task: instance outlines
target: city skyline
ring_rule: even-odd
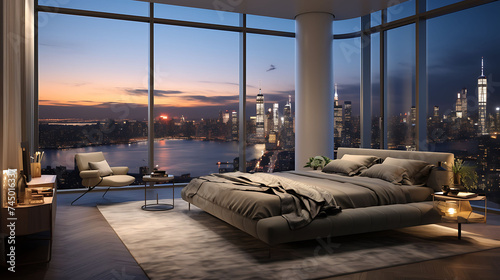
[[[142,120],[147,118],[148,25],[143,23],[41,13],[39,29],[40,118],[93,118],[97,116],[118,118],[126,113],[128,118]],[[174,117],[184,116],[189,119],[213,118],[221,108],[235,110],[238,106],[238,33],[176,26],[157,25],[155,32],[156,73],[155,90],[155,114],[168,114]],[[500,3],[493,3],[428,20],[428,52],[429,108],[436,105],[444,110],[451,109],[448,100],[464,87],[469,88],[469,96],[476,96],[479,57],[485,57],[485,74],[490,81],[488,89],[488,111],[500,104],[498,90],[500,78],[500,55],[497,50],[500,43],[500,36],[493,36],[484,26],[493,27],[500,26],[500,19],[496,16],[500,11]],[[294,56],[295,46],[293,38],[248,34],[247,73],[247,101],[253,103],[259,87],[265,88],[266,100],[279,102],[280,107],[285,106],[288,95],[294,95]],[[334,64],[334,80],[337,84],[343,100],[351,100],[353,115],[359,115],[359,87],[360,65],[359,38],[333,41]],[[414,84],[414,73],[402,69],[414,69],[414,61],[405,59],[414,47],[400,38],[391,30],[387,39],[390,47],[388,95],[396,97],[408,95]],[[373,115],[377,115],[379,89],[377,63],[378,43],[374,34],[372,66]],[[395,115],[399,108],[410,107],[415,95],[413,91],[410,100],[393,99]],[[172,7],[179,18],[192,18],[193,9],[184,10],[178,7]],[[216,11],[199,10],[200,20],[214,21]],[[127,8],[126,2],[120,5],[121,12],[128,13],[137,9]],[[401,73],[409,73],[413,78],[400,77]],[[95,1],[90,1],[94,7],[101,5]],[[170,10],[169,6],[160,5],[165,11]],[[255,107],[249,104],[250,116]],[[221,24],[230,24],[227,17]],[[290,25],[293,21],[281,20]],[[134,7],[141,4],[131,2]],[[103,11],[113,11],[113,7]]]

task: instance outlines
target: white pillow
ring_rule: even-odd
[[[96,162],[89,162],[89,165],[90,169],[94,170],[98,170],[101,177],[102,177],[114,174],[106,160],[102,160],[104,161]]]

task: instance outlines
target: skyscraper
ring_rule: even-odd
[[[272,130],[277,131],[279,131],[279,105],[278,103],[274,103],[273,106],[273,126]]]
[[[496,110],[495,119],[495,123],[496,133],[499,134],[500,132],[500,107],[497,107]]]
[[[455,106],[456,118],[461,119],[467,119],[467,89],[465,88],[463,88],[457,95],[456,105]]]
[[[291,100],[291,96],[289,96],[289,100],[287,104],[285,105],[283,113],[283,118],[284,122],[283,123],[282,144],[284,149],[290,149],[294,147],[295,139],[294,140],[293,126],[294,128],[293,122]]]
[[[223,123],[226,124],[228,123],[230,118],[230,114],[228,110],[225,110],[225,111],[222,118]]]
[[[461,108],[462,114],[462,118],[467,119],[468,115],[467,100],[467,88],[463,88],[461,91],[461,103],[462,107]]]
[[[456,118],[460,119],[461,117],[462,119],[462,102],[461,95],[459,92],[458,94],[455,107]]]
[[[274,126],[273,110],[270,108],[269,108],[267,113],[266,114],[264,125],[265,135],[266,139],[268,137],[270,132],[274,130],[273,128]]]
[[[344,104],[344,137],[343,135],[344,141],[344,146],[348,147],[352,146],[352,135],[353,131],[352,118],[352,105],[351,101],[345,101]]]
[[[484,74],[484,61],[482,57],[481,66],[481,76],[478,77],[478,108],[479,106],[478,112],[479,134],[480,135],[487,135],[487,128],[486,124],[487,112],[486,105],[487,107],[487,80],[485,75]]]
[[[433,111],[433,117],[435,118],[439,118],[439,106],[434,106]]]
[[[231,133],[233,142],[234,141],[238,141],[238,130],[239,132],[238,123],[238,116],[237,112],[233,110],[232,113],[231,119],[232,121],[232,126]]]
[[[343,118],[342,105],[339,104],[337,88],[337,84],[335,84],[334,103],[334,138],[340,140],[342,136],[343,124]],[[338,143],[337,140],[336,143]]]
[[[256,140],[259,142],[263,143],[265,140],[265,136],[264,121],[265,117],[264,102],[264,97],[262,93],[260,88],[259,87],[259,92],[256,98]]]
[[[410,111],[410,124],[414,126],[416,125],[416,121],[417,117],[416,108],[415,106],[411,106]]]

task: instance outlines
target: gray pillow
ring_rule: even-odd
[[[351,161],[342,159],[335,159],[337,160],[333,160],[325,166],[322,170],[322,172],[329,173],[340,173],[345,175],[352,176],[358,174],[358,173],[366,168],[365,166],[356,162]]]
[[[362,155],[356,155],[346,154],[340,159],[344,160],[348,160],[363,165],[368,168],[377,163],[380,159],[380,158],[376,156]]]
[[[385,165],[377,164],[363,171],[363,172],[359,175],[363,177],[378,178],[392,183],[401,185],[402,184],[409,183],[409,180],[407,172],[405,168],[398,166],[386,164]]]
[[[403,159],[387,157],[381,165],[393,165],[402,167],[406,169],[410,180],[409,184],[414,185],[421,184],[425,183],[429,175],[432,168],[432,165],[424,161],[418,160],[407,159]]]
[[[94,170],[98,170],[101,177],[107,176],[112,174],[113,173],[109,165],[106,160],[102,160],[104,161],[96,162],[89,162],[89,165],[90,169]]]

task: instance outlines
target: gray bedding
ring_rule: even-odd
[[[260,191],[255,191],[256,187],[264,185],[268,187],[278,181],[285,182],[293,187],[298,186],[302,188],[313,188],[322,193],[322,199],[333,200],[327,203],[339,206],[345,209],[394,204],[400,204],[421,201],[428,197],[425,193],[432,192],[428,188],[396,185],[379,179],[360,177],[351,177],[312,171],[294,171],[269,174],[230,173],[223,175],[219,174],[202,177],[192,180],[190,184],[183,189],[183,195],[190,198],[197,196],[216,205],[235,212],[250,219],[254,220],[283,215],[282,197],[264,188]],[[242,175],[254,183],[244,182],[236,178]],[[312,213],[317,215],[318,209],[313,209]],[[309,205],[305,207],[309,211],[313,206]],[[295,199],[293,203],[298,203]]]
[[[279,206],[281,215],[286,219],[289,225],[290,229],[297,229],[306,226],[319,214],[326,215],[326,213],[336,213],[340,212],[331,193],[311,185],[281,177],[263,173],[252,174],[237,172],[232,173],[218,174],[214,174],[195,179],[189,185],[185,193],[187,197],[191,198],[195,195],[202,193],[204,184],[213,183],[219,184],[219,188],[214,189],[216,194],[221,195],[225,192],[229,198],[229,202],[234,202],[234,198],[246,199],[244,196],[248,193],[262,193],[278,196],[280,201]],[[237,213],[241,210],[248,214],[248,204],[244,203],[234,209]],[[220,206],[226,207],[232,204],[226,204],[222,200]]]

